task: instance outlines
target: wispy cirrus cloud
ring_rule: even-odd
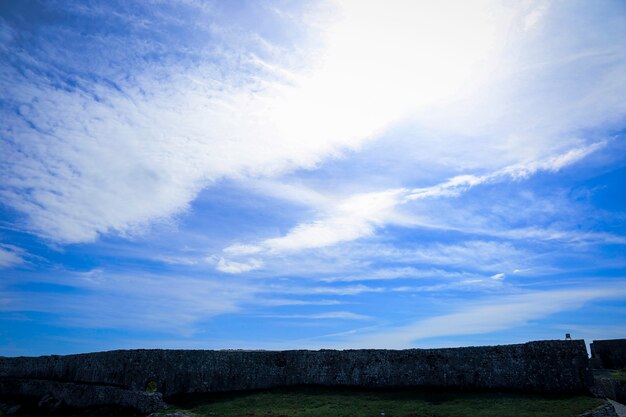
[[[2,298],[0,302],[0,312],[39,313],[50,315],[49,323],[77,328],[106,329],[121,329],[133,331],[148,331],[190,337],[203,330],[200,322],[225,315],[252,314],[260,317],[318,319],[364,320],[372,317],[343,310],[337,311],[337,305],[346,304],[346,300],[361,294],[384,292],[385,288],[362,285],[328,286],[304,286],[286,283],[281,285],[267,280],[223,280],[218,277],[197,277],[179,274],[157,274],[140,271],[132,273],[95,269],[83,272],[58,270],[44,276],[29,275],[12,277],[1,282]],[[314,314],[291,313],[287,315],[275,310],[282,308],[301,308],[316,307],[318,311]],[[35,290],[38,285],[48,288],[45,292]]]
[[[25,253],[23,249],[17,247],[12,245],[2,244],[0,242],[0,269],[5,268],[10,268],[22,264],[24,261],[24,257]]]
[[[593,300],[619,298],[625,296],[626,292],[622,287],[607,285],[581,289],[557,290],[538,292],[528,292],[520,294],[501,296],[491,299],[478,300],[459,308],[454,312],[418,320],[410,324],[362,334],[353,334],[337,344],[347,347],[409,348],[417,341],[434,337],[469,335],[493,332],[522,326],[530,321],[544,318],[559,312],[577,310]]]
[[[273,318],[286,319],[295,319],[318,320],[367,320],[372,318],[366,315],[358,314],[346,311],[333,311],[331,312],[322,313],[316,314],[302,314],[280,315],[272,315],[267,317]]]
[[[76,327],[154,331],[190,336],[199,330],[197,326],[198,321],[222,315],[242,312],[245,306],[256,305],[267,307],[319,305],[317,306],[332,306],[339,303],[335,300],[300,300],[296,298],[285,298],[285,295],[296,295],[298,290],[273,291],[271,296],[267,296],[267,284],[244,282],[223,282],[218,279],[138,273],[129,275],[100,270],[93,270],[82,273],[58,271],[46,281],[51,290],[44,292],[12,289],[10,282],[3,282],[3,301],[0,305],[0,310],[6,312],[32,312],[52,314],[54,323]],[[347,289],[346,293],[354,293],[354,289]],[[282,294],[284,298],[277,298],[274,294]],[[331,294],[320,289],[320,294]],[[28,278],[22,281],[33,283]],[[307,294],[304,290],[298,294]]]
[[[511,261],[515,261],[519,262],[521,259],[528,258],[529,254],[525,251],[517,248],[509,242],[475,240],[456,244],[444,244],[438,243],[426,246],[424,245],[414,248],[409,256],[414,262],[423,262],[428,264],[454,266],[461,266],[475,270],[491,270],[501,268],[506,268]]]
[[[399,206],[408,204],[416,200],[455,197],[479,185],[521,180],[541,171],[556,172],[564,167],[577,162],[606,145],[604,141],[536,161],[530,161],[505,167],[494,172],[480,176],[472,175],[457,176],[440,184],[424,188],[404,189],[396,189],[379,192],[360,194],[346,198],[315,221],[302,223],[294,227],[283,237],[265,239],[257,244],[235,244],[224,249],[225,254],[238,255],[259,254],[263,252],[267,254],[290,252],[335,245],[339,243],[359,239],[373,234],[377,228],[390,224],[411,225],[412,221],[410,216],[404,215],[396,210]],[[235,268],[217,268],[225,272],[238,273],[255,269],[252,264],[248,264],[240,271]],[[220,263],[230,262],[222,259]]]
[[[191,277],[154,275],[143,273],[128,275],[99,270],[84,272],[57,271],[44,281],[40,278],[34,280],[26,278],[24,282],[46,283],[51,288],[46,292],[22,290],[16,292],[6,280],[2,291],[7,301],[0,306],[1,311],[34,312],[52,314],[56,323],[73,327],[157,330],[168,333],[193,334],[196,322],[201,318],[207,318],[238,311],[258,293],[258,287],[239,282],[226,284],[214,279],[199,279]]]
[[[564,153],[537,160],[533,160],[507,166],[492,173],[484,175],[464,175],[456,176],[440,184],[434,186],[414,189],[410,191],[406,197],[407,200],[415,200],[428,198],[449,197],[456,196],[478,185],[499,182],[503,182],[509,180],[522,180],[540,171],[553,172],[557,172],[566,166],[577,162],[606,145],[606,142],[597,142],[590,145],[572,149]]]
[[[417,268],[409,266],[399,266],[401,267],[375,269],[371,268],[364,272],[355,274],[349,274],[319,278],[324,282],[341,282],[364,281],[379,280],[383,281],[387,280],[410,279],[438,278],[443,279],[467,279],[480,277],[478,274],[460,271],[454,271],[432,268]],[[407,256],[412,262],[416,262],[411,256]],[[393,258],[389,261],[399,261]]]

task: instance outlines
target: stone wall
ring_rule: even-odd
[[[13,380],[41,380],[99,385],[134,391],[145,391],[149,381],[156,381],[157,390],[167,396],[184,393],[231,391],[311,384],[326,386],[353,386],[371,388],[414,387],[433,387],[463,389],[501,389],[531,392],[583,392],[592,382],[584,340],[569,341],[541,341],[513,345],[436,349],[385,350],[254,351],[166,350],[126,350],[63,356],[0,358],[0,384]]]
[[[600,366],[605,369],[619,369],[626,368],[626,339],[615,339],[611,340],[594,340],[590,345],[592,358],[596,366]]]

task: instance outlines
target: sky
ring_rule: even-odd
[[[0,356],[59,354],[134,348],[228,349],[417,348],[502,344],[571,337],[588,341],[626,337],[626,3],[620,0],[491,1],[247,0],[54,1],[12,0],[0,2]]]

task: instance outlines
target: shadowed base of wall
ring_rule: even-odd
[[[165,408],[167,404],[163,401],[162,394],[128,390],[115,387],[101,385],[39,380],[1,380],[0,385],[0,398],[36,398],[43,409],[54,409],[68,406],[78,408],[108,405],[114,405],[127,408],[132,408],[144,414],[151,413]]]

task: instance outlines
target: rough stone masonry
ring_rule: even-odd
[[[621,369],[626,368],[626,339],[614,339],[610,340],[594,340],[590,345],[592,358],[598,366],[599,368],[610,369]]]
[[[109,387],[132,392],[145,392],[149,384],[166,397],[186,393],[235,391],[299,385],[350,386],[369,388],[417,387],[463,389],[511,390],[545,393],[566,393],[583,392],[593,383],[584,341],[540,341],[511,345],[436,349],[382,350],[294,350],[290,351],[196,350],[124,350],[63,356],[23,357],[0,357],[0,394],[16,393],[21,389],[32,395],[46,395],[46,380],[51,384],[70,384],[95,387]],[[35,381],[40,384],[42,392],[37,392]],[[68,395],[65,401],[71,404],[72,398]],[[85,404],[83,400],[76,399],[76,403]],[[82,395],[88,395],[88,388]]]

